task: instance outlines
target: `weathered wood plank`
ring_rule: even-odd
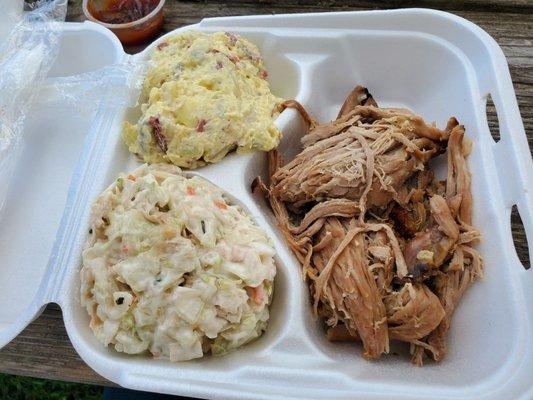
[[[361,1],[333,0],[319,1],[304,0],[268,1],[245,1],[239,0],[227,3],[214,1],[184,1],[166,0],[166,19],[164,31],[169,31],[181,26],[197,22],[204,17],[217,16],[281,13],[356,10],[369,9],[407,7],[429,7],[453,12],[479,25],[497,40],[507,57],[530,146],[533,147],[533,2],[529,0],[435,0],[410,1],[390,0],[378,2],[367,0]],[[49,305],[38,319],[31,324],[12,342],[0,351],[0,372],[56,379],[102,384],[110,384],[93,371],[81,360],[72,347],[64,328],[60,309],[55,305]],[[513,232],[518,253],[523,263],[527,258],[527,243],[523,231],[519,228],[516,215],[513,215]],[[83,21],[84,17],[81,11],[81,0],[69,0],[69,8],[68,19],[72,21]],[[494,108],[489,108],[488,113],[489,124],[493,127],[498,125]],[[142,50],[141,46],[127,49],[132,52]]]
[[[40,317],[30,324],[19,336],[0,351],[0,372],[5,373],[59,380],[63,380],[106,385],[111,384],[95,372],[80,359],[70,342],[64,327],[60,308],[56,305],[49,305]]]

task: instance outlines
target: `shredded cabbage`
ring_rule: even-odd
[[[221,354],[236,348],[259,336],[266,329],[276,270],[273,258],[275,252],[267,236],[238,206],[229,204],[220,189],[199,177],[188,178],[182,175],[179,168],[168,165],[149,165],[145,164],[129,175],[120,177],[96,199],[93,205],[88,242],[83,253],[83,266],[81,270],[81,302],[86,308],[91,318],[90,326],[99,341],[125,353],[137,353],[150,352],[154,357],[180,361],[201,357],[206,353]]]

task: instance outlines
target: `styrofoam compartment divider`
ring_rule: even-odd
[[[529,236],[533,231],[532,164],[505,57],[493,39],[474,24],[448,13],[413,8],[409,10],[219,18],[207,19],[198,24],[176,30],[195,28],[210,32],[226,30],[238,33],[257,43],[264,57],[272,90],[278,96],[297,99],[322,122],[333,119],[345,96],[357,82],[368,87],[380,105],[407,107],[442,127],[452,114],[462,122],[475,145],[468,162],[473,173],[474,223],[484,235],[479,248],[485,260],[486,278],[472,285],[454,316],[449,337],[449,353],[443,362],[416,368],[404,357],[392,354],[372,363],[362,358],[360,345],[327,342],[321,323],[313,319],[306,286],[302,281],[299,264],[284,243],[266,202],[250,193],[250,182],[258,175],[266,175],[266,154],[229,155],[222,162],[193,171],[227,191],[235,202],[241,204],[270,235],[277,250],[278,271],[269,327],[261,338],[228,355],[178,363],[121,354],[98,343],[89,329],[88,316],[79,303],[79,274],[81,250],[87,235],[90,202],[121,173],[132,169],[139,164],[119,139],[123,119],[134,120],[140,111],[102,105],[94,112],[65,102],[51,89],[56,77],[97,70],[125,59],[121,45],[109,31],[93,23],[65,23],[60,54],[27,122],[24,147],[0,229],[0,304],[0,346],[10,341],[50,302],[60,303],[68,335],[81,357],[101,375],[121,385],[136,389],[210,398],[455,399],[532,398],[533,390],[529,371],[533,370],[533,272],[522,268],[514,250],[510,228],[510,208],[516,203]],[[276,122],[285,135],[279,148],[288,159],[298,151],[302,123],[293,110],[286,110]],[[500,125],[501,140],[495,144],[488,129],[485,108],[489,93],[496,104]],[[163,36],[137,57],[145,59]]]

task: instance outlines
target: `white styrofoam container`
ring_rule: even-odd
[[[486,276],[468,290],[453,318],[447,357],[439,364],[429,362],[422,368],[413,367],[404,354],[386,356],[372,362],[362,359],[359,345],[327,342],[320,322],[313,320],[306,285],[302,282],[300,267],[277,232],[273,216],[265,202],[249,192],[253,177],[267,173],[265,153],[234,155],[196,172],[233,195],[271,235],[278,253],[278,271],[270,324],[263,337],[228,355],[178,363],[121,354],[96,342],[89,328],[88,315],[79,303],[80,252],[86,237],[90,202],[120,173],[139,165],[119,139],[123,119],[135,119],[139,111],[101,105],[95,113],[67,104],[52,89],[57,77],[95,70],[122,61],[125,55],[119,42],[109,31],[93,23],[65,23],[60,54],[27,121],[24,149],[0,225],[0,347],[12,340],[50,301],[60,304],[68,334],[79,355],[101,375],[123,386],[135,389],[210,398],[410,399],[533,399],[533,271],[524,269],[516,255],[510,229],[510,210],[516,203],[528,235],[533,231],[533,168],[505,57],[495,41],[477,26],[452,14],[422,9],[408,10],[215,18],[170,33],[192,28],[213,32],[224,29],[241,34],[258,45],[264,57],[273,93],[286,98],[296,98],[321,121],[332,120],[349,90],[357,83],[367,86],[381,106],[405,106],[442,127],[452,114],[458,118],[475,144],[469,163],[473,174],[474,222],[484,237],[478,248],[485,259]],[[285,135],[280,147],[287,158],[298,152],[300,123],[295,111],[287,110],[276,120]],[[489,93],[495,103],[499,119],[501,140],[494,143],[488,128],[485,107]],[[162,38],[139,55],[145,59]]]

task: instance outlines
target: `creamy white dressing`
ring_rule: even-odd
[[[261,335],[267,324],[276,268],[273,259],[275,252],[267,236],[238,206],[229,204],[220,189],[199,177],[186,178],[176,166],[157,165],[142,165],[130,175],[120,177],[96,199],[92,209],[90,234],[83,256],[83,266],[81,272],[81,302],[91,317],[90,325],[97,338],[106,345],[113,345],[117,351],[132,353],[150,352],[154,357],[179,361],[202,357],[204,353],[220,354],[238,347]]]

